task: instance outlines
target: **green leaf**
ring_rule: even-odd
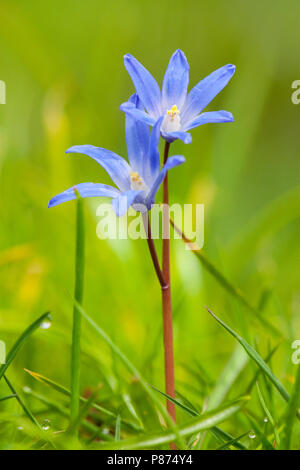
[[[117,417],[115,429],[115,442],[120,441],[120,436],[121,422],[121,418],[119,414]]]
[[[66,396],[70,397],[72,393],[68,389],[54,381],[38,373],[31,371],[27,369],[23,369],[30,375],[37,380],[47,385],[58,392]],[[92,403],[92,407],[98,411],[106,415],[115,419],[117,418],[117,414],[112,412],[101,406],[96,403]],[[142,429],[138,426],[133,423],[123,420],[123,424],[126,424],[130,428],[136,431],[142,431]],[[88,400],[84,397],[80,397],[80,401],[85,404]]]
[[[178,433],[182,439],[194,434],[209,429],[226,420],[238,412],[248,401],[250,397],[245,397],[220,408],[204,414],[201,417],[194,419],[190,422],[182,426],[177,428],[177,433],[169,429],[160,433],[142,436],[138,438],[130,439],[112,443],[113,444],[104,444],[99,446],[95,446],[92,448],[102,450],[106,449],[121,450],[134,450],[150,448],[154,448],[156,449],[175,441]]]
[[[42,323],[47,321],[51,321],[51,316],[49,312],[47,312],[40,317],[27,328],[18,339],[14,345],[9,352],[6,359],[6,363],[0,367],[0,380],[6,372],[8,368],[25,342],[29,339],[32,334],[40,327]]]
[[[279,445],[280,443],[280,438],[277,429],[275,421],[267,406],[261,390],[258,383],[256,383],[257,390],[259,399],[260,402],[264,412],[265,412],[266,416],[271,424],[273,428],[274,432],[275,439],[277,444]]]
[[[288,403],[287,408],[285,415],[285,435],[282,447],[285,450],[289,450],[291,445],[291,440],[294,423],[294,419],[297,413],[299,416],[300,398],[300,365],[298,365],[297,370],[295,383],[292,391],[290,399]]]
[[[251,305],[242,293],[240,289],[236,288],[221,272],[208,258],[204,253],[195,243],[188,239],[178,226],[174,222],[170,217],[170,222],[176,232],[181,236],[183,241],[190,247],[193,254],[194,254],[204,267],[217,281],[228,293],[239,301],[243,306],[247,308],[260,323],[271,331],[277,336],[281,335],[280,331],[275,327],[265,318],[261,314],[258,310]]]
[[[248,435],[248,431],[247,433],[245,433],[236,438],[232,439],[224,444],[215,450],[224,450],[231,446],[236,446],[234,445],[238,442],[247,435]]]
[[[235,439],[229,434],[225,432],[216,426],[215,426],[208,430],[218,438],[227,441],[234,441],[234,446],[239,449],[246,449],[246,447],[236,439]],[[193,408],[193,409],[189,407],[177,400],[171,397],[165,393],[156,388],[152,386],[153,389],[172,402],[177,406],[186,412],[191,416],[195,417],[195,415],[199,417],[203,415],[199,413]]]
[[[265,362],[252,346],[246,342],[246,341],[227,325],[214,314],[209,308],[205,307],[208,311],[217,321],[221,325],[240,343],[250,357],[266,375],[274,386],[279,392],[285,401],[289,401],[290,397],[289,394],[284,387],[279,381]]]

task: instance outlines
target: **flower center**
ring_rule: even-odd
[[[180,116],[180,112],[176,104],[175,104],[166,112],[162,125],[162,131],[167,133],[179,131],[181,127]]]
[[[130,174],[131,189],[134,190],[142,190],[146,191],[148,190],[147,186],[144,181],[142,177],[140,176],[138,172],[131,171]]]

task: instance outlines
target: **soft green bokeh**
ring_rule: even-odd
[[[191,87],[216,68],[228,63],[236,64],[236,74],[228,86],[209,106],[209,110],[227,109],[234,114],[235,124],[204,125],[192,131],[193,143],[187,146],[180,142],[173,144],[172,153],[184,153],[187,163],[170,174],[171,202],[205,203],[205,252],[224,274],[241,290],[252,305],[257,306],[263,296],[270,294],[263,313],[282,333],[283,341],[272,362],[277,378],[289,389],[297,368],[291,363],[292,341],[300,338],[300,141],[299,137],[300,107],[291,103],[292,82],[300,78],[299,1],[293,0],[284,2],[228,0],[116,1],[0,0],[0,80],[5,81],[7,89],[6,105],[0,105],[0,339],[6,341],[8,350],[25,326],[49,309],[53,317],[53,327],[35,334],[9,370],[9,375],[20,391],[24,384],[43,391],[23,370],[24,366],[68,386],[72,308],[68,293],[73,291],[74,262],[75,204],[71,202],[48,210],[47,203],[52,196],[76,183],[89,181],[109,183],[109,178],[101,167],[86,156],[63,154],[70,145],[86,143],[108,148],[126,157],[124,117],[118,106],[135,90],[123,65],[123,55],[129,52],[138,58],[160,82],[171,54],[180,47],[189,59]],[[110,335],[153,385],[164,389],[160,293],[145,241],[104,241],[96,237],[96,208],[101,200],[86,200],[87,248],[86,284],[84,305],[87,311]],[[250,341],[256,341],[263,356],[279,340],[251,318],[251,313],[234,301],[186,249],[180,239],[172,242],[172,269],[177,389],[201,408],[206,391],[189,369],[202,365],[214,383],[236,347],[233,341],[209,316],[203,305],[208,306]],[[82,391],[103,382],[100,395],[110,408],[118,405],[117,394],[130,390],[131,378],[98,336],[83,321]],[[244,392],[255,368],[248,365],[229,395],[233,398]],[[236,436],[248,430],[249,425],[233,419],[226,428]],[[18,405],[12,401],[0,407],[14,413],[19,411]],[[263,419],[254,389],[253,410]],[[275,401],[284,413],[285,406],[275,393]],[[39,404],[32,400],[32,409],[38,412]],[[0,395],[8,394],[1,382]],[[179,420],[186,417],[179,411]]]

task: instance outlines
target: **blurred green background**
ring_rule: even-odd
[[[205,203],[205,252],[224,274],[241,290],[252,305],[264,304],[264,315],[281,331],[283,341],[273,363],[277,375],[289,389],[295,372],[291,359],[291,342],[300,338],[300,157],[300,107],[291,103],[291,83],[300,77],[299,1],[213,1],[182,0],[142,2],[138,0],[116,1],[0,0],[0,78],[7,84],[7,103],[0,108],[0,339],[6,341],[8,350],[25,326],[49,309],[53,317],[52,327],[35,335],[22,351],[9,372],[17,386],[41,387],[22,371],[24,367],[37,371],[68,386],[72,311],[68,293],[73,291],[75,204],[71,202],[48,210],[47,203],[52,196],[77,183],[88,181],[110,183],[109,178],[101,167],[85,156],[68,156],[63,153],[71,145],[88,143],[110,149],[126,157],[123,114],[118,107],[135,91],[123,64],[123,55],[129,52],[139,59],[161,83],[170,55],[179,47],[186,53],[190,66],[190,87],[220,66],[233,62],[238,69],[231,82],[209,106],[209,110],[227,109],[234,114],[235,124],[206,125],[192,131],[193,143],[187,146],[180,142],[173,144],[172,154],[183,153],[188,162],[170,175],[171,202]],[[154,385],[163,390],[160,291],[144,240],[104,241],[96,237],[96,208],[101,200],[86,200],[87,248],[86,283],[84,305],[87,311],[111,336]],[[234,349],[234,341],[206,314],[205,304],[251,341],[255,339],[262,354],[279,341],[231,297],[185,248],[180,240],[172,242],[172,269],[177,389],[202,403],[205,390],[195,374],[203,366],[214,384]],[[82,389],[102,383],[103,400],[107,400],[130,387],[131,379],[91,329],[83,323]],[[249,364],[231,392],[232,397],[236,396],[252,372]],[[5,409],[16,411],[18,404],[10,402]]]

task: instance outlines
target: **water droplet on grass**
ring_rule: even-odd
[[[268,418],[266,416],[264,419],[264,423],[268,423]]]
[[[45,329],[49,329],[51,327],[52,323],[50,320],[45,320],[47,321],[42,322],[40,326],[40,328]]]
[[[252,431],[250,431],[248,437],[251,439],[255,439],[256,437],[255,433]]]
[[[46,419],[43,421],[42,428],[45,432],[46,431],[50,429],[50,420],[48,419]]]

